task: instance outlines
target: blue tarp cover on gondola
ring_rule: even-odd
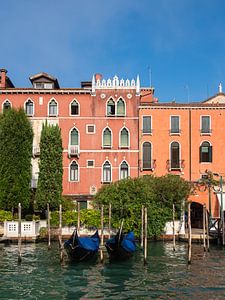
[[[129,232],[123,239],[121,243],[121,245],[126,251],[131,252],[135,252],[136,248],[134,241],[135,241],[134,233],[133,232]]]
[[[95,237],[97,238],[83,237],[79,237],[78,242],[78,243],[80,247],[90,251],[97,251],[99,247],[99,238]]]

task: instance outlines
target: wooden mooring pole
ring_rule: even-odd
[[[109,205],[109,216],[108,231],[108,237],[110,240],[111,234],[111,202]]]
[[[206,224],[206,230],[207,244],[207,250],[209,253],[209,220],[207,210],[205,210],[205,214]]]
[[[142,204],[141,217],[141,247],[143,248],[144,233],[144,207]]]
[[[51,248],[51,234],[50,219],[50,210],[49,203],[47,203],[47,219],[48,233],[48,250],[52,249]]]
[[[100,259],[101,263],[102,263],[104,259],[103,255],[103,251],[104,237],[104,205],[101,205],[101,244],[100,255]]]
[[[175,228],[175,206],[173,203],[173,251],[177,250],[176,249],[176,243]]]
[[[148,226],[147,215],[147,207],[145,207],[144,212],[144,265],[148,264],[147,263],[147,226],[148,228],[147,224]]]
[[[191,264],[191,255],[192,245],[191,247],[192,241],[191,225],[191,204],[189,201],[188,206],[188,264]]]
[[[206,229],[205,231],[206,227],[206,206],[204,203],[203,208],[203,246],[205,252],[206,250]]]
[[[19,203],[18,206],[18,263],[19,265],[22,261],[21,248],[21,203]]]
[[[59,234],[58,239],[59,239],[60,255],[60,262],[63,262],[63,250],[62,235],[62,206],[60,203],[59,210]]]
[[[80,233],[80,202],[77,202],[77,232],[79,236]]]

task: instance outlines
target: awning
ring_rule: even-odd
[[[219,204],[221,207],[221,193],[216,193]],[[224,191],[222,196],[223,198],[223,211],[225,211],[225,194]]]

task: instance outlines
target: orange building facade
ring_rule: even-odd
[[[206,176],[208,170],[220,176],[225,175],[225,166],[224,162],[225,152],[225,133],[224,129],[225,119],[225,95],[221,89],[218,94],[206,101],[188,104],[168,103],[155,103],[147,102],[141,98],[139,109],[139,134],[140,146],[139,159],[141,172],[140,175],[151,174],[158,176],[169,174],[177,175],[191,182],[197,182]],[[208,191],[202,191],[196,184],[196,189],[190,200],[197,203],[205,204],[215,218],[219,217],[219,205],[217,193],[212,190],[210,205]]]

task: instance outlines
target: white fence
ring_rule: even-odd
[[[39,234],[39,230],[40,226],[39,222],[33,221],[22,221],[21,224],[21,237],[28,238],[37,237]],[[5,221],[4,224],[4,237],[9,238],[13,238],[13,237],[17,238],[18,236],[18,222],[16,221]]]

